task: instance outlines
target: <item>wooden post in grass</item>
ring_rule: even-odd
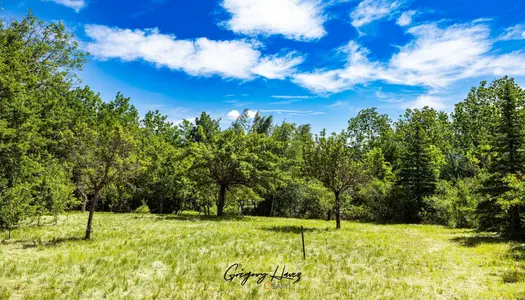
[[[302,242],[303,252],[303,258],[305,261],[306,257],[305,247],[304,238],[304,230],[302,225],[301,227]]]

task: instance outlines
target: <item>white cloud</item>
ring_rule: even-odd
[[[385,93],[381,91],[377,91],[375,94],[376,97],[379,98],[379,101],[389,103],[398,103],[403,102],[403,99],[399,99],[399,95],[392,93]]]
[[[489,28],[483,24],[454,25],[444,29],[440,28],[435,24],[426,24],[410,28],[408,32],[414,36],[415,40],[401,48],[401,51],[392,57],[384,77],[394,83],[406,83],[410,85],[423,85],[436,88],[444,87],[457,80],[463,78],[472,66],[485,56],[490,56],[489,52],[492,46]]]
[[[298,96],[290,95],[273,95],[270,97],[280,99],[307,99],[315,97],[313,96],[306,96],[302,95]]]
[[[181,125],[184,121],[187,121],[194,124],[197,117],[188,117],[183,119],[179,119],[173,120],[169,119],[167,120],[173,123],[173,124],[179,126],[177,125]]]
[[[233,120],[237,120],[240,115],[241,115],[239,111],[235,110],[231,110],[233,111],[228,112],[227,117],[228,119]]]
[[[337,101],[333,103],[328,106],[330,108],[337,108],[346,107],[350,105],[349,101],[337,100],[339,101]]]
[[[228,119],[233,120],[237,120],[242,114],[237,110],[233,110],[229,112],[228,111],[227,117]],[[247,117],[251,119],[255,118],[257,111],[249,110],[247,112]]]
[[[525,54],[522,50],[499,55],[493,48],[495,42],[490,36],[490,30],[486,24],[476,22],[467,24],[457,24],[442,28],[435,24],[427,24],[410,28],[407,32],[415,37],[411,42],[399,48],[399,52],[393,55],[388,62],[370,61],[367,56],[370,51],[352,42],[343,48],[348,56],[347,64],[342,68],[331,70],[318,70],[294,75],[292,81],[316,93],[334,93],[350,89],[355,85],[378,81],[409,86],[420,86],[435,89],[441,89],[461,79],[483,76],[520,75],[525,73]]]
[[[297,84],[302,86],[308,89],[313,92],[322,94],[327,92],[336,93],[348,89],[350,85],[347,84],[340,78],[338,69],[333,71],[316,71],[309,73],[303,73],[297,74],[293,76],[293,81]]]
[[[311,90],[317,93],[338,92],[345,90],[352,86],[373,80],[378,76],[377,72],[380,67],[378,64],[370,62],[366,56],[369,52],[368,49],[362,47],[352,41],[345,46],[338,49],[348,55],[346,67],[344,69],[325,71],[316,71],[309,73],[296,74],[293,78],[294,82]]]
[[[283,114],[287,114],[289,116],[303,116],[322,115],[326,113],[324,112],[315,111],[307,110],[309,111],[299,110],[279,109],[270,109],[266,110],[260,110],[260,112],[271,113]]]
[[[326,34],[323,24],[326,19],[323,13],[323,8],[320,0],[315,0],[224,0],[222,3],[223,8],[231,14],[231,19],[225,22],[225,26],[236,33],[251,35],[259,35],[257,34],[270,35],[281,34],[290,39],[303,40],[313,40],[318,39]]]
[[[407,26],[411,24],[412,22],[412,18],[416,13],[416,11],[412,10],[408,10],[410,11],[403,12],[401,16],[398,18],[396,23],[400,26]]]
[[[290,100],[276,101],[267,103],[270,105],[283,105],[290,104],[294,103],[299,102],[302,100],[300,99],[288,99]]]
[[[81,9],[86,7],[87,5],[86,1],[84,0],[45,0],[47,1],[51,1],[57,4],[63,5],[73,9],[78,13]]]
[[[383,0],[363,0],[355,9],[350,15],[352,22],[351,22],[354,27],[358,28],[377,20],[390,16],[392,12],[398,9],[401,5],[401,1]]]
[[[420,109],[426,106],[433,108],[437,110],[442,110],[448,107],[449,106],[445,104],[445,99],[440,97],[428,95],[422,95],[418,97],[413,101],[401,104],[403,108],[417,109],[415,108]]]
[[[298,56],[294,53],[291,53],[285,56],[281,57],[276,55],[268,57],[262,58],[259,64],[254,68],[252,70],[253,73],[264,77],[270,79],[284,79],[290,75],[295,71],[294,67],[302,63],[303,61],[303,57]]]
[[[158,67],[166,67],[173,70],[180,70],[194,76],[209,76],[216,75],[226,78],[234,78],[248,80],[258,75],[272,79],[283,79],[288,76],[296,65],[302,62],[302,58],[294,53],[282,56],[275,55],[266,57],[262,56],[256,45],[243,40],[223,41],[213,41],[206,38],[201,38],[194,40],[178,40],[175,36],[161,33],[156,29],[135,30],[114,28],[98,25],[85,25],[86,35],[93,40],[86,45],[87,50],[97,58],[103,60],[116,58],[125,61],[143,60],[154,64]]]
[[[506,28],[504,34],[499,38],[502,40],[518,40],[525,39],[525,24],[518,24],[518,25],[511,27]]]
[[[241,108],[247,107],[249,105],[254,103],[250,101],[241,101],[243,102],[236,100],[226,100],[228,101],[223,101],[230,104],[233,104],[234,107]]]

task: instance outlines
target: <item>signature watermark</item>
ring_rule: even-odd
[[[264,283],[264,289],[270,290],[271,289],[277,289],[290,288],[292,284],[295,284],[301,280],[302,272],[286,272],[286,266],[283,266],[281,272],[278,264],[273,273],[259,272],[245,271],[239,264],[235,263],[229,267],[226,271],[223,276],[224,280],[231,282],[237,279],[239,280],[242,287],[251,279],[255,280],[258,285]],[[283,284],[280,282],[284,280],[288,282],[287,284]],[[265,280],[269,279],[269,281]]]

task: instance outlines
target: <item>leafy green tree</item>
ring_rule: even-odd
[[[31,203],[31,189],[32,187],[30,183],[15,184],[12,188],[5,188],[0,191],[0,228],[8,231],[8,239],[11,239],[11,231],[19,226],[20,222],[27,218],[32,208]]]
[[[393,138],[394,132],[390,118],[386,115],[378,113],[376,108],[375,108],[361,110],[356,117],[350,119],[348,123],[348,127],[347,131],[349,136],[349,145],[359,153],[361,157],[374,148],[380,148],[385,155],[388,161],[393,161],[395,154],[395,146]]]
[[[68,128],[68,92],[76,80],[75,72],[80,69],[85,59],[77,44],[61,23],[44,24],[30,13],[19,21],[4,19],[0,20],[0,193],[2,200],[0,205],[3,227],[10,230],[45,206],[37,196],[44,163],[54,157],[63,159],[68,151],[63,146],[63,137]]]
[[[200,143],[205,143],[213,140],[214,136],[218,134],[220,130],[220,119],[216,120],[212,119],[206,112],[202,112],[200,117],[195,119],[194,136],[194,141]]]
[[[135,201],[135,206],[143,201],[147,203],[152,212],[159,213],[178,211],[182,210],[182,204],[188,192],[189,180],[187,174],[190,163],[186,157],[185,152],[181,145],[181,138],[177,128],[171,123],[167,121],[167,117],[162,115],[158,112],[148,112],[142,122],[142,127],[140,133],[140,146],[138,150],[139,159],[144,170],[138,174],[133,181],[133,187],[137,190],[131,194]]]
[[[68,169],[54,161],[52,161],[45,164],[41,174],[41,182],[37,189],[37,201],[35,209],[52,214],[56,225],[58,221],[58,215],[64,212],[66,208],[73,206],[77,203],[76,199],[73,197],[74,185],[71,181],[71,175]]]
[[[318,180],[335,195],[335,200],[336,228],[341,229],[341,198],[345,192],[355,193],[360,185],[366,180],[366,175],[360,162],[354,159],[352,151],[346,144],[347,137],[346,134],[333,134],[327,137],[323,129],[320,136],[317,137],[315,143],[305,148],[304,155],[305,165],[304,170],[307,175]]]
[[[232,123],[232,129],[240,132],[262,134],[268,136],[271,132],[273,128],[273,118],[271,115],[266,117],[261,116],[259,112],[256,112],[255,117],[254,115],[253,120],[250,115],[250,111],[246,108],[241,115]]]
[[[452,114],[455,146],[459,153],[474,163],[481,169],[488,168],[491,158],[491,141],[492,137],[495,133],[495,120],[494,116],[498,114],[499,107],[496,105],[495,84],[488,86],[486,81],[482,81],[479,87],[473,87],[464,101],[456,104]]]
[[[394,219],[392,212],[396,209],[395,205],[392,201],[393,196],[392,193],[396,177],[392,170],[391,164],[385,161],[381,148],[374,148],[368,152],[364,158],[364,166],[371,179],[360,188],[357,195],[352,204],[358,206],[362,206],[368,211],[364,213],[365,217],[365,221],[388,221]]]
[[[278,178],[273,171],[277,170],[278,158],[266,148],[270,140],[265,136],[253,133],[244,134],[244,132],[233,129],[229,129],[221,132],[216,136],[214,141],[210,143],[196,143],[192,145],[191,152],[194,160],[192,170],[193,177],[200,185],[217,185],[218,189],[217,215],[222,217],[226,201],[226,194],[229,189],[235,186],[246,186],[260,191],[270,187],[273,181],[278,181]]]
[[[478,222],[477,210],[478,200],[480,196],[476,192],[479,188],[481,181],[477,178],[465,178],[453,181],[441,180],[437,183],[435,193],[431,196],[424,199],[425,203],[433,209],[423,213],[422,218],[424,223],[439,224],[455,228],[473,228],[477,226]]]
[[[92,230],[92,224],[94,212],[101,197],[103,189],[115,182],[125,182],[137,174],[140,164],[137,153],[138,139],[138,115],[136,109],[129,103],[129,99],[118,94],[114,100],[108,103],[103,103],[100,99],[96,100],[97,105],[95,118],[76,124],[75,134],[72,138],[73,148],[73,158],[83,173],[92,195],[91,204],[86,231],[85,239],[90,239]]]

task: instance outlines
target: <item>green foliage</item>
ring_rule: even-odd
[[[246,133],[232,129],[219,132],[212,142],[192,144],[190,149],[193,162],[191,169],[192,175],[195,181],[202,185],[216,184],[219,190],[218,201],[218,215],[222,215],[226,202],[226,192],[236,186],[244,186],[262,193],[273,188],[280,182],[279,163],[279,158],[270,151],[272,140],[263,135],[256,133]]]
[[[522,198],[518,196],[525,180],[525,92],[511,79],[505,77],[493,83],[494,94],[497,98],[497,105],[500,112],[496,119],[496,125],[491,143],[493,158],[489,167],[490,177],[486,184],[486,191],[491,197],[490,201],[499,206],[503,215],[500,230],[510,237],[525,238],[525,228],[523,224],[523,216],[525,205]]]
[[[68,209],[79,202],[73,197],[74,186],[70,180],[71,176],[67,169],[55,162],[46,163],[41,176],[41,184],[37,187],[38,197],[37,195],[38,202],[36,205],[38,210],[52,214],[55,220],[55,224],[57,223],[58,215],[64,212],[67,207]]]
[[[64,209],[69,201],[70,187],[67,177],[67,171],[56,169],[57,164],[63,164],[67,156],[67,148],[64,143],[64,138],[69,132],[68,124],[72,109],[67,105],[69,90],[75,82],[75,72],[79,70],[84,60],[84,54],[77,49],[77,44],[61,23],[46,24],[30,14],[19,21],[0,19],[0,200],[1,227],[9,231],[27,218],[45,212],[56,214]],[[56,170],[58,174],[52,174],[48,167]]]
[[[357,196],[353,203],[358,209],[357,213],[362,216],[360,219],[366,221],[379,221],[381,222],[395,220],[396,218],[394,214],[396,204],[393,200],[393,190],[395,178],[391,165],[385,161],[381,148],[374,148],[367,153],[364,159],[364,165],[371,179],[359,189]]]
[[[438,113],[433,109],[426,107],[421,110],[407,110],[404,117],[397,122],[397,134],[401,148],[401,158],[398,164],[398,186],[403,198],[401,205],[403,209],[401,220],[405,222],[416,222],[420,221],[420,213],[431,208],[424,206],[423,198],[433,195],[438,180],[440,176],[440,170],[445,163],[443,154],[450,150],[450,146],[447,141],[446,136],[448,133],[449,125],[442,113]]]
[[[454,228],[475,228],[478,224],[478,218],[477,214],[478,200],[481,197],[476,192],[479,188],[480,181],[476,178],[467,178],[451,182],[443,180],[439,181],[437,185],[435,194],[425,199],[426,206],[433,209],[423,212],[422,219],[424,223],[435,224],[440,224]]]
[[[22,221],[30,215],[32,209],[30,201],[31,197],[31,185],[26,183],[24,184],[17,184],[11,188],[3,189],[0,194],[0,228],[8,231],[8,240],[11,236],[11,231],[19,226],[21,221]]]
[[[348,123],[348,135],[349,145],[361,155],[365,155],[370,151],[375,148],[381,149],[382,153],[387,157],[387,161],[393,161],[397,153],[393,141],[394,131],[392,127],[392,122],[388,116],[379,114],[376,108],[375,108],[361,110],[356,117],[350,119]]]
[[[469,158],[473,162],[481,168],[486,168],[489,164],[491,160],[491,138],[494,134],[495,126],[495,120],[494,116],[498,115],[499,108],[496,104],[494,85],[488,87],[486,81],[482,81],[479,87],[473,87],[465,100],[456,104],[455,109],[452,115],[453,121],[453,128],[455,136],[455,145],[462,155]]]
[[[148,214],[150,214],[150,210],[148,206],[144,201],[141,206],[138,207],[135,211],[135,213],[143,215]]]
[[[366,175],[363,170],[362,163],[354,158],[352,151],[346,144],[347,135],[343,134],[333,134],[327,138],[323,131],[313,144],[306,145],[303,153],[305,164],[304,171],[307,175],[319,181],[329,190],[334,193],[335,199],[334,208],[336,216],[336,228],[340,229],[341,207],[341,196],[345,193],[354,194],[362,183],[366,181]]]
[[[117,182],[124,184],[134,177],[141,169],[141,163],[137,154],[138,142],[138,114],[135,108],[129,103],[129,99],[117,94],[115,100],[104,104],[97,96],[87,95],[95,98],[95,116],[91,119],[79,120],[74,129],[75,134],[71,139],[73,159],[93,196],[86,232],[86,240],[90,237],[93,214],[104,189]]]
[[[306,218],[330,218],[333,212],[336,216],[336,227],[340,228],[341,218],[365,221],[390,222],[419,222],[493,230],[514,237],[524,237],[525,127],[525,93],[513,80],[506,77],[472,88],[465,100],[457,104],[452,115],[429,108],[407,110],[395,123],[375,108],[362,110],[350,120],[344,133],[327,135],[325,131],[314,137],[310,126],[291,123],[274,124],[273,116],[254,115],[247,109],[227,128],[221,128],[221,121],[204,112],[192,122],[186,120],[176,126],[158,111],[148,113],[141,119],[131,100],[118,93],[113,101],[104,101],[88,87],[79,88],[77,74],[85,61],[85,55],[61,23],[43,23],[30,14],[19,21],[0,21],[0,228],[10,231],[31,218],[40,219],[51,213],[57,221],[59,214],[70,208],[90,209],[85,238],[90,237],[95,210],[126,212],[148,209],[151,213],[166,214],[191,210],[208,215],[215,212],[220,216],[225,213]]]

